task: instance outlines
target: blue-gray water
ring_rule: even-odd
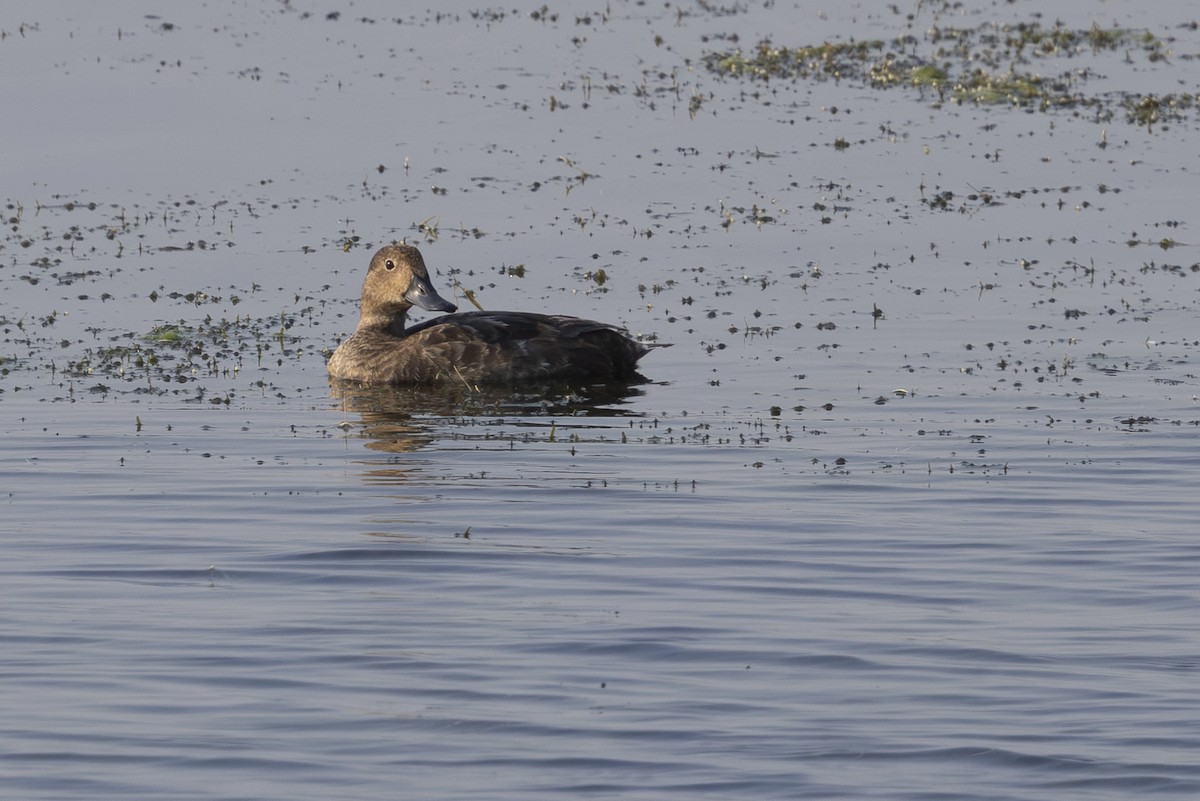
[[[527,799],[531,798],[1190,799],[1200,796],[1200,581],[1197,332],[1195,111],[1147,128],[1118,113],[938,104],[929,92],[828,82],[731,80],[706,71],[703,54],[764,38],[789,46],[1029,21],[1150,30],[1168,51],[1080,52],[1026,69],[1090,68],[1085,92],[1180,92],[1196,84],[1200,42],[1188,4],[980,2],[957,7],[612,4],[425,12],[364,3],[338,7],[206,5],[152,17],[133,3],[93,9],[14,4],[0,13],[0,90],[7,99],[0,188],[7,223],[0,253],[0,782],[12,799]],[[421,246],[441,288],[471,290],[483,305],[583,313],[674,344],[646,357],[647,383],[579,397],[417,391],[330,393],[321,354],[353,326],[358,285],[373,245],[404,235]],[[184,342],[149,334],[176,325]]]

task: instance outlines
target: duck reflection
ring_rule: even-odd
[[[442,436],[437,429],[466,424],[475,418],[509,418],[554,416],[604,418],[635,416],[627,407],[631,400],[645,394],[642,388],[649,381],[639,376],[635,380],[584,385],[570,384],[545,384],[534,387],[494,387],[472,388],[452,385],[429,387],[363,385],[356,382],[330,379],[331,393],[347,417],[347,424],[352,426],[349,414],[357,414],[361,420],[360,435],[369,449],[382,452],[397,453],[416,451]]]

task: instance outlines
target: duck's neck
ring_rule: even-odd
[[[390,314],[380,313],[362,313],[357,327],[357,331],[376,331],[398,337],[403,335],[406,325],[406,317],[407,309]]]

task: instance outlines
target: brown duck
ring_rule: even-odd
[[[328,362],[328,372],[334,378],[374,384],[434,384],[448,382],[475,384],[525,384],[558,381],[636,380],[636,363],[653,347],[631,339],[615,326],[574,317],[512,311],[483,311],[447,314],[406,328],[406,314],[415,305],[430,311],[456,312],[456,306],[439,295],[432,285],[420,251],[409,244],[387,245],[373,255],[363,286],[359,321],[354,333],[337,348]]]

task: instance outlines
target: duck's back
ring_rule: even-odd
[[[522,312],[486,312],[449,313],[408,328],[398,336],[382,333],[352,336],[342,347],[355,351],[330,360],[331,373],[344,372],[344,377],[379,383],[434,383],[460,380],[471,384],[532,383],[541,381],[626,379],[636,376],[636,363],[650,348],[632,339],[612,325],[573,317]],[[366,373],[351,375],[350,363],[360,363]]]
[[[612,325],[573,317],[520,312],[467,312],[447,315],[424,322],[407,330],[403,339],[442,363],[452,365],[470,382],[488,383],[507,382],[521,383],[540,380],[594,378],[599,379],[626,378],[635,374],[636,362],[649,350],[646,346],[631,339]]]

